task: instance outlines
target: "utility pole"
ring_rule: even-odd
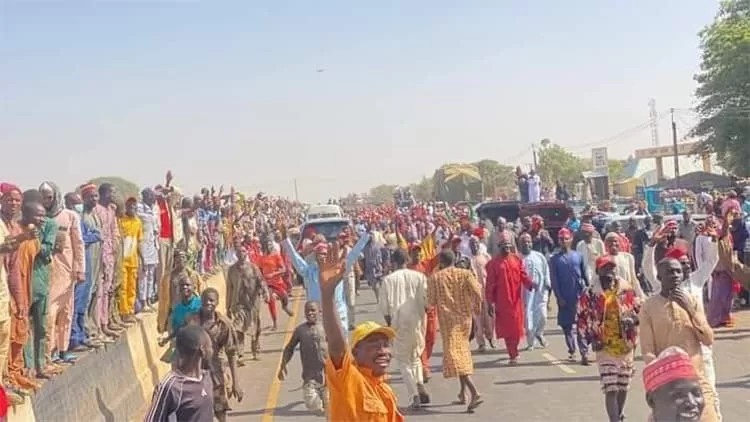
[[[533,170],[536,172],[538,164],[537,161],[537,156],[536,145],[534,144],[532,144],[533,160]]]
[[[674,108],[670,108],[673,145],[674,162],[675,178],[675,187],[678,188],[680,187],[680,175],[679,166],[678,143],[676,125],[674,118]]]
[[[658,125],[658,115],[656,109],[656,103],[654,99],[650,99],[648,104],[649,106],[649,117],[650,117],[649,121],[650,125],[652,142],[652,146],[655,147],[659,146]]]
[[[297,181],[296,177],[293,181],[294,190],[295,200],[297,202],[299,202],[298,191]]]

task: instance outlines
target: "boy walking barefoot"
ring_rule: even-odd
[[[278,379],[282,381],[287,377],[287,365],[294,355],[295,349],[299,344],[302,367],[303,391],[304,402],[308,410],[315,411],[324,415],[328,406],[328,399],[324,379],[324,368],[327,355],[327,344],[324,330],[318,319],[320,312],[318,303],[313,301],[307,301],[304,310],[306,320],[296,328],[291,339],[284,349],[282,362],[278,374]]]

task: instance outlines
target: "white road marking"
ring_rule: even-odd
[[[574,374],[577,372],[569,366],[565,364],[559,359],[553,355],[546,352],[541,355],[546,359],[553,365],[559,368],[563,372],[567,374]]]

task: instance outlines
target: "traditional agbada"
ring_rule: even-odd
[[[482,297],[479,283],[471,271],[453,267],[449,267],[437,271],[428,280],[428,305],[436,307],[443,345],[444,356],[442,373],[445,378],[450,378],[473,374],[473,361],[470,349],[469,338],[471,333],[473,316],[480,312]]]
[[[511,253],[505,256],[499,254],[487,264],[487,276],[486,295],[489,305],[494,306],[496,337],[503,338],[512,363],[518,356],[518,345],[524,334],[523,289],[530,289],[532,284],[524,268],[522,260],[515,254]]]
[[[250,334],[251,350],[254,359],[257,359],[260,348],[259,339],[261,330],[260,321],[260,305],[262,297],[267,297],[263,277],[259,269],[247,259],[247,255],[229,268],[227,284],[227,314],[232,321],[240,346],[244,347],[245,334]]]
[[[423,383],[423,378],[420,357],[424,348],[425,321],[425,308],[427,304],[427,279],[424,274],[410,269],[399,269],[384,277],[381,284],[380,297],[378,304],[379,311],[390,320],[390,326],[396,330],[396,336],[393,342],[393,353],[405,382],[410,399],[416,398],[418,404],[419,397],[418,385]]]

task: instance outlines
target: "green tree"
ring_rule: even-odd
[[[705,27],[700,33],[702,53],[701,69],[695,78],[699,85],[696,91],[696,96],[699,100],[697,110],[702,120],[692,132],[702,138],[702,147],[709,151],[716,152],[721,165],[728,170],[740,176],[750,176],[750,0],[723,0],[720,4],[718,12],[712,23]]]
[[[432,178],[426,177],[423,176],[422,180],[419,182],[410,184],[409,187],[415,199],[421,201],[429,201],[433,199],[433,183]]]
[[[580,181],[582,172],[590,168],[590,159],[587,164],[587,160],[576,156],[559,145],[551,143],[547,146],[540,149],[537,155],[538,164],[537,169],[540,177],[544,183],[548,185],[554,183],[558,180],[569,185]]]
[[[377,204],[388,203],[392,203],[394,199],[393,195],[395,190],[399,186],[395,185],[384,184],[375,187],[370,190],[368,196],[368,201]]]
[[[483,182],[484,188],[484,193],[486,197],[493,197],[496,193],[503,194],[509,194],[513,192],[516,186],[516,181],[513,167],[501,164],[494,160],[487,159],[472,163],[478,170]]]
[[[123,201],[130,197],[140,198],[140,189],[137,184],[119,177],[98,177],[88,181],[88,183],[92,183],[98,186],[104,183],[112,184],[115,188],[119,200]]]
[[[608,162],[609,175],[610,183],[618,182],[626,178],[625,172],[625,168],[627,164],[627,160],[609,159]]]

